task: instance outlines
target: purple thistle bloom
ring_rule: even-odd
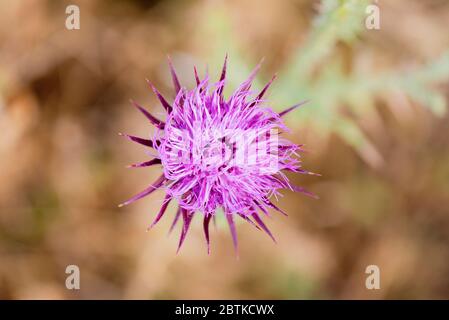
[[[183,223],[178,249],[182,246],[193,217],[197,213],[203,217],[203,226],[209,254],[210,250],[209,225],[218,208],[222,208],[230,229],[235,249],[237,249],[237,238],[234,219],[239,216],[266,233],[275,241],[273,236],[262,220],[261,215],[269,215],[268,209],[274,209],[284,214],[282,210],[272,203],[270,198],[280,195],[278,189],[285,188],[314,196],[302,188],[291,185],[283,170],[307,174],[314,174],[301,169],[298,152],[302,151],[301,147],[279,137],[279,132],[288,130],[283,123],[281,117],[304,103],[297,104],[278,114],[265,105],[264,95],[275,77],[257,94],[251,91],[251,85],[260,67],[260,63],[249,76],[227,100],[223,95],[227,65],[227,56],[218,83],[209,84],[208,75],[201,81],[195,67],[194,72],[197,87],[190,91],[181,86],[170,59],[169,64],[176,95],[174,101],[170,104],[148,80],[148,82],[167,113],[165,122],[156,118],[133,100],[133,105],[141,111],[156,128],[154,135],[150,140],[129,135],[123,135],[130,140],[156,150],[158,157],[129,167],[146,167],[158,164],[162,165],[163,173],[153,184],[121,205],[126,205],[144,197],[161,188],[165,189],[166,195],[160,210],[150,227],[154,226],[163,216],[171,200],[175,199],[179,205],[171,230],[181,218]]]

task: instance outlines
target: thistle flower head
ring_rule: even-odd
[[[172,229],[181,217],[183,224],[178,250],[184,241],[192,219],[195,214],[202,216],[204,232],[209,252],[209,223],[215,216],[217,209],[222,208],[230,228],[235,247],[237,248],[237,239],[234,218],[240,217],[267,233],[274,241],[274,238],[262,220],[261,215],[268,215],[268,209],[271,208],[283,213],[270,199],[279,195],[279,189],[286,188],[312,195],[302,188],[291,185],[283,171],[289,171],[312,174],[300,168],[299,153],[302,148],[280,137],[280,133],[287,130],[281,117],[302,104],[295,105],[280,113],[275,112],[267,106],[264,96],[275,77],[258,93],[251,91],[251,84],[259,68],[259,65],[241,85],[226,99],[223,94],[226,79],[227,59],[226,59],[218,82],[210,83],[207,75],[201,81],[195,68],[196,87],[192,90],[187,90],[181,86],[170,60],[169,61],[176,97],[171,104],[149,83],[167,113],[165,122],[156,118],[137,103],[132,102],[148,119],[157,128],[151,140],[125,135],[131,140],[156,150],[157,158],[131,166],[136,167],[146,167],[157,164],[162,164],[163,173],[157,181],[140,193],[123,204],[128,204],[145,196],[160,188],[164,189],[166,194],[163,204],[151,226],[155,225],[163,216],[170,201],[174,199],[178,202],[179,207],[173,222]]]

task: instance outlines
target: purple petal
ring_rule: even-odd
[[[157,164],[161,164],[161,160],[156,158],[157,159],[152,159],[152,160],[140,163],[133,164],[128,166],[128,168],[133,168],[146,167],[151,166]]]
[[[257,101],[261,100],[264,95],[275,79],[276,79],[277,75],[275,73],[271,79],[265,86],[258,95],[255,100]]]
[[[158,214],[153,222],[148,229],[150,229],[159,222],[159,221],[165,213],[168,206],[172,198],[169,194],[167,194],[162,205]]]
[[[158,189],[166,180],[164,175],[161,175],[154,183],[138,194],[131,198],[125,202],[119,205],[119,207],[121,207],[127,205],[144,197],[150,194],[154,191]]]
[[[193,213],[189,213],[186,209],[181,209],[181,213],[183,218],[183,222],[184,222],[180,238],[177,250],[177,254],[178,253],[185,239],[193,217]]]
[[[147,79],[147,82],[150,86],[157,97],[161,103],[161,104],[168,113],[171,113],[173,108],[172,107],[166,100],[162,95],[151,82]]]
[[[258,201],[254,201],[255,203],[265,215],[269,217],[270,215],[269,213],[264,206],[259,203]]]
[[[199,85],[201,82],[198,75],[197,69],[194,65],[194,74],[197,87],[198,85],[199,87]]]
[[[168,61],[171,74],[174,87],[175,91],[176,96],[177,95],[181,89],[181,86],[177,76],[171,59],[169,55],[168,57]]]
[[[218,94],[221,95],[223,91],[224,87],[224,83],[221,83],[225,80],[226,76],[227,64],[228,55],[226,54],[222,70],[221,75],[219,81],[221,84],[219,88],[218,89]]]
[[[315,199],[319,199],[319,197],[318,196],[302,187],[293,185],[292,187],[294,192],[300,192],[306,195]]]
[[[237,213],[240,217],[251,224],[251,225],[260,230],[259,226],[257,225],[250,219],[245,215],[243,214]]]
[[[308,102],[308,100],[304,100],[306,101],[303,101],[295,105],[294,105],[279,113],[280,118],[281,117],[292,111],[297,108],[303,105]]]
[[[205,214],[203,222],[203,229],[205,236],[207,244],[207,251],[209,255],[210,253],[210,246],[209,229],[209,224],[212,217],[212,214]]]
[[[270,230],[268,229],[262,220],[259,216],[255,210],[251,215],[257,224],[270,236],[272,240],[276,243],[276,241]]]
[[[181,209],[179,206],[178,209],[176,213],[175,217],[169,230],[169,235],[172,232],[176,225],[181,215]]]
[[[165,123],[155,117],[145,109],[136,102],[135,101],[131,99],[130,102],[140,111],[145,115],[150,122],[156,126],[161,129],[164,129]]]
[[[119,135],[124,136],[130,140],[137,143],[153,148],[154,148],[152,140],[145,139],[138,137],[126,134],[120,133],[119,134]]]
[[[284,211],[275,205],[270,201],[267,199],[265,199],[264,202],[266,205],[275,210],[281,213],[286,216],[288,216]]]
[[[219,81],[221,81],[225,80],[227,67],[228,54],[226,54],[225,57],[224,63],[222,69],[221,75]]]
[[[250,89],[252,83],[260,69],[261,66],[264,60],[265,59],[261,59],[261,60],[251,72],[249,76],[242,84],[239,89],[241,91],[246,91]]]
[[[238,257],[238,243],[236,230],[232,214],[225,213],[226,218],[229,226],[232,238],[235,251]]]

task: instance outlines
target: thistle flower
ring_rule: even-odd
[[[134,101],[132,103],[156,128],[154,135],[149,139],[122,134],[130,140],[156,150],[156,158],[130,166],[140,168],[161,164],[164,172],[155,182],[120,206],[126,205],[144,197],[159,189],[164,189],[166,193],[163,203],[150,228],[157,224],[164,215],[170,202],[175,199],[179,205],[170,230],[182,219],[183,224],[178,246],[178,252],[185,239],[195,213],[202,217],[204,233],[209,254],[210,250],[209,223],[215,217],[217,209],[222,208],[230,229],[235,249],[237,250],[237,235],[234,221],[236,217],[240,217],[266,233],[275,241],[274,237],[262,220],[261,215],[269,215],[268,209],[273,209],[286,214],[269,199],[280,195],[279,189],[285,188],[314,196],[302,188],[291,185],[283,171],[291,171],[306,174],[314,174],[301,169],[298,152],[302,151],[301,147],[279,137],[278,132],[288,131],[280,118],[304,103],[297,104],[278,114],[266,106],[264,96],[275,78],[271,79],[259,93],[255,94],[251,89],[251,85],[260,67],[260,63],[228,99],[223,96],[227,67],[227,56],[218,82],[210,84],[208,74],[201,81],[195,68],[193,69],[197,87],[190,91],[181,86],[170,59],[169,64],[176,96],[170,104],[152,84],[147,81],[167,113],[165,121],[158,119]]]

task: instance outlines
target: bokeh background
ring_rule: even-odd
[[[15,1],[0,0],[0,299],[90,299],[107,298],[130,299],[253,299],[365,298],[370,299],[449,298],[449,116],[445,109],[449,95],[449,2],[445,0],[379,0],[381,30],[365,29],[367,1],[251,0],[209,1],[27,0]],[[195,219],[186,243],[178,256],[176,250],[179,229],[167,236],[171,219],[165,219],[149,233],[145,231],[163,200],[162,191],[124,208],[116,206],[157,178],[161,168],[125,169],[125,165],[147,159],[144,149],[117,136],[118,131],[147,136],[151,129],[146,120],[127,102],[132,97],[159,115],[163,111],[146,85],[145,78],[151,79],[167,97],[173,97],[165,55],[170,54],[185,86],[193,87],[193,65],[218,77],[226,51],[230,62],[228,94],[262,58],[266,58],[256,83],[259,87],[277,71],[278,79],[270,91],[270,103],[277,111],[308,98],[308,105],[288,115],[286,120],[292,130],[287,137],[307,147],[303,165],[323,177],[291,176],[292,180],[321,196],[318,201],[286,190],[279,206],[289,213],[289,218],[276,214],[267,223],[277,237],[277,244],[245,222],[238,225],[241,258],[236,259],[227,227],[219,222],[212,232],[212,253],[208,257],[199,218]],[[70,291],[65,288],[66,265],[77,264],[81,271],[81,290]],[[81,11],[81,30],[65,29],[65,7],[76,3]],[[371,264],[380,266],[381,290],[365,289],[365,267]],[[168,214],[173,215],[176,207],[171,203]]]

